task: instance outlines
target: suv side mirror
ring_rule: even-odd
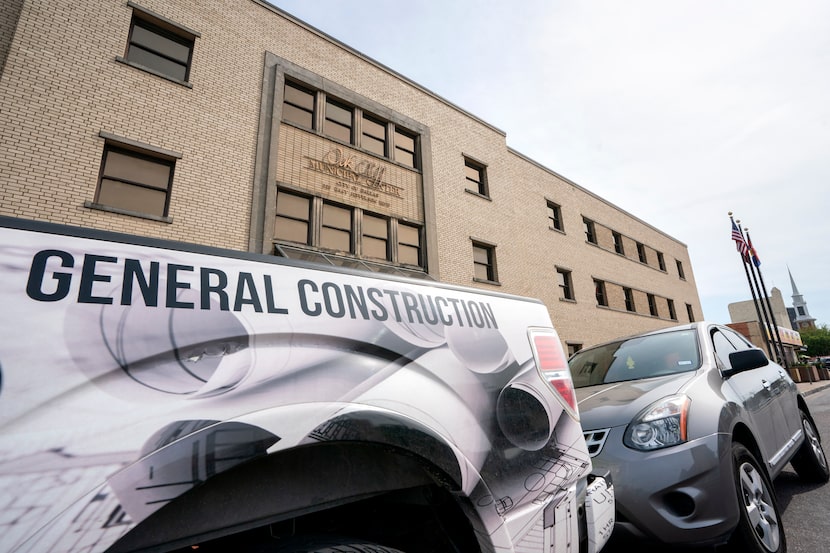
[[[729,354],[729,360],[732,368],[724,372],[724,376],[727,377],[745,371],[763,367],[769,364],[769,360],[762,350],[758,349],[750,349],[746,350],[738,351]]]

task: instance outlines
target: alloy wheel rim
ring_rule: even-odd
[[[826,458],[818,436],[812,424],[805,419],[803,423],[803,426],[806,438],[810,446],[814,456],[821,466],[826,471],[828,467]]]
[[[780,544],[780,526],[771,495],[768,490],[761,475],[752,464],[746,462],[741,464],[739,471],[741,488],[744,499],[744,508],[751,526],[758,540],[767,550],[772,552],[777,551]]]

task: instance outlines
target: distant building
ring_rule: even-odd
[[[787,308],[784,303],[781,291],[777,288],[773,287],[768,298],[772,311],[772,316],[778,332],[772,331],[765,338],[763,330],[764,326],[759,323],[759,306],[752,300],[732,303],[728,305],[731,323],[727,325],[742,334],[754,344],[765,350],[770,357],[776,359],[781,357],[767,344],[780,337],[784,350],[784,354],[787,364],[797,363],[798,355],[803,346],[800,336],[791,326]],[[764,316],[762,311],[761,320]]]
[[[788,272],[792,288],[792,293],[793,307],[788,309],[788,313],[792,328],[799,330],[806,329],[812,329],[816,328],[815,323],[816,319],[810,316],[806,302],[798,290],[791,273],[788,267]]]

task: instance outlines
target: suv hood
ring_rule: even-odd
[[[586,431],[629,424],[638,413],[659,399],[676,394],[682,387],[696,375],[696,370],[678,374],[640,380],[626,381],[580,388],[575,390],[580,414],[581,424]]]

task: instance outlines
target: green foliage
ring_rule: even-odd
[[[815,329],[804,329],[799,331],[802,341],[807,348],[807,354],[810,356],[825,356],[830,355],[830,329],[826,325],[822,325]]]

